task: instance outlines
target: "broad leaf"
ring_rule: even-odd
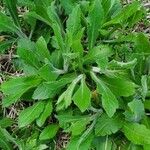
[[[6,118],[6,117],[0,120],[0,127],[2,128],[6,128],[11,126],[14,122],[14,120],[10,118]]]
[[[89,24],[88,27],[88,36],[89,48],[90,50],[94,47],[96,40],[98,36],[98,30],[100,29],[103,22],[104,15],[103,8],[101,4],[101,0],[95,0],[92,7],[91,11],[89,13],[88,20]]]
[[[47,64],[43,66],[39,69],[38,73],[40,76],[42,78],[47,81],[55,81],[59,75],[59,72],[52,67],[51,65]]]
[[[53,124],[49,125],[46,127],[44,129],[41,133],[39,137],[40,140],[48,140],[53,138],[56,134],[59,128],[58,124]]]
[[[123,125],[122,116],[120,114],[116,114],[118,115],[111,117],[113,118],[109,118],[106,114],[103,114],[103,115],[99,117],[95,126],[95,133],[97,136],[101,136],[110,135],[117,132],[122,126]]]
[[[127,97],[133,95],[135,92],[135,84],[131,81],[127,79],[122,77],[123,78],[119,77],[121,78],[116,77],[114,78],[113,78],[106,77],[102,78],[105,83],[114,94],[118,96],[122,96]]]
[[[55,104],[57,104],[57,108],[56,108],[58,111],[64,109],[65,109],[70,105],[72,101],[72,97],[74,89],[76,85],[83,77],[82,73],[81,75],[80,75],[75,79],[74,79],[65,92],[62,93],[58,99],[57,103]]]
[[[17,34],[19,37],[25,37],[25,36],[18,28],[9,17],[5,15],[1,12],[0,13],[0,32],[9,32]]]
[[[18,124],[20,128],[23,127],[27,126],[28,125],[34,121],[34,120],[38,118],[43,111],[44,109],[44,104],[46,104],[42,101],[41,101],[39,102],[38,102],[31,106],[27,108],[20,112],[22,113],[19,114],[18,123]]]
[[[95,146],[96,150],[115,150],[113,147],[113,143],[111,139],[112,138],[110,138],[107,136],[103,137],[97,137],[94,139],[92,144],[94,148]]]
[[[96,83],[97,85],[97,89],[98,93],[102,95],[102,103],[103,107],[110,118],[111,117],[112,117],[116,111],[116,110],[119,106],[117,98],[115,96],[108,87],[101,79],[97,78],[97,76],[93,73],[91,73],[91,76]]]
[[[32,66],[36,68],[38,68],[42,65],[41,64],[37,55],[36,50],[36,46],[34,42],[32,42],[28,39],[20,39],[18,43],[17,53],[22,60],[27,64]]]
[[[70,77],[68,74],[68,77],[63,77],[59,80],[58,81],[44,82],[38,86],[36,90],[34,92],[32,98],[35,99],[46,99],[51,98],[57,94],[61,88],[62,88],[67,84],[71,82],[75,77],[74,75],[70,75]]]
[[[80,137],[82,136],[73,136],[70,141],[67,145],[67,146],[66,150],[73,150],[71,149],[76,150],[86,150],[90,148],[91,143],[93,139],[93,135],[94,136],[92,132],[89,136],[88,134],[88,138],[87,136],[86,139],[82,140],[84,141],[80,143]]]
[[[77,5],[73,10],[71,14],[70,14],[68,19],[67,22],[67,27],[66,31],[67,29],[68,45],[74,50],[72,51],[77,52],[81,54],[83,53],[83,47],[81,43],[81,39],[83,34],[83,29],[81,27],[81,11],[79,5]]]
[[[108,46],[104,45],[100,45],[96,47],[94,47],[86,56],[85,54],[84,61],[85,64],[90,63],[95,63],[95,61],[103,60],[111,56],[112,54],[112,49]]]
[[[48,117],[50,117],[51,114],[53,109],[51,100],[47,100],[49,101],[45,102],[45,106],[43,111],[39,117],[40,118],[37,118],[36,122],[38,126],[40,126],[41,127],[45,122]]]
[[[81,84],[79,88],[74,95],[73,98],[74,103],[78,106],[79,109],[83,112],[88,109],[88,108],[91,104],[91,92],[89,88],[87,86],[84,79],[82,79],[81,82]]]
[[[29,76],[31,77],[23,77],[12,79],[8,81],[3,83],[1,86],[2,92],[6,95],[7,95],[3,100],[3,106],[6,107],[10,106],[11,104],[16,102],[22,95],[30,89],[37,86],[39,83],[40,85],[41,79],[38,78],[34,76]]]
[[[150,42],[148,37],[142,33],[139,33],[135,42],[135,50],[140,53],[145,53],[149,54],[150,52],[149,53],[150,46]]]
[[[144,109],[144,104],[140,101],[142,100],[135,100],[137,99],[133,100],[132,102],[128,103],[128,106],[130,110],[126,110],[124,114],[125,114],[126,120],[130,121],[133,122],[131,121],[135,122],[139,122],[143,117],[145,112]]]
[[[126,24],[127,20],[128,19],[132,16],[139,10],[141,9],[141,6],[139,2],[138,1],[134,1],[134,2],[129,5],[128,5],[122,9],[122,11],[117,14],[113,19],[105,23],[103,26],[104,27],[116,24],[118,24],[122,25],[122,26]]]
[[[50,55],[49,51],[47,47],[47,44],[44,38],[42,37],[41,37],[37,40],[36,45],[36,51],[38,55],[40,61],[44,61],[47,57],[48,61],[50,59]]]
[[[80,119],[79,121],[73,122],[72,122],[70,127],[64,131],[67,132],[71,132],[72,134],[72,136],[76,136],[82,134],[82,133],[86,128],[86,127],[89,122],[89,120],[87,119]]]
[[[148,129],[143,125],[141,125],[137,123],[125,123],[123,127],[123,130],[122,130],[125,135],[129,140],[135,144],[146,145],[146,144],[150,144],[150,130]]]

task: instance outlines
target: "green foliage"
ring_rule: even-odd
[[[21,77],[11,77],[0,85],[0,90],[3,94],[0,124],[0,148],[8,150],[15,148],[26,150],[31,149],[35,150],[52,149],[56,149],[56,143],[60,140],[59,136],[66,134],[70,137],[65,149],[70,150],[114,150],[119,149],[123,150],[144,149],[149,149],[150,141],[150,120],[149,116],[150,104],[150,59],[149,55],[150,45],[149,37],[145,33],[131,32],[134,27],[144,17],[145,11],[140,2],[135,1],[123,8],[119,0],[55,0],[46,0],[42,1],[38,0],[5,0],[4,2],[8,10],[0,13],[0,33],[3,35],[8,35],[9,38],[0,43],[0,52],[4,52],[12,43],[16,45],[16,56],[19,63],[18,70],[22,72]],[[15,108],[20,110],[17,113],[18,117],[12,120],[4,114]],[[24,14],[18,14],[17,9],[18,6],[23,6],[29,10]]]

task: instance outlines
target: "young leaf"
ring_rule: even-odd
[[[56,134],[59,128],[59,125],[57,124],[50,124],[52,125],[48,125],[47,128],[46,126],[40,135],[39,139],[42,140],[48,140],[53,138]]]
[[[5,95],[9,95],[7,96],[3,99],[3,103],[2,101],[4,107],[8,107],[9,106],[13,103],[17,101],[22,95],[30,89],[37,86],[39,83],[40,85],[41,79],[38,78],[34,76],[30,76],[28,77],[22,77],[14,79],[8,80],[10,81],[4,82],[1,86],[2,91]]]
[[[19,114],[18,123],[19,128],[24,127],[28,125],[34,121],[34,120],[38,118],[43,111],[44,109],[44,104],[46,104],[42,101],[41,101],[39,102],[38,102],[31,106],[25,109]]]
[[[89,50],[91,50],[94,46],[99,33],[98,30],[100,29],[103,22],[104,14],[103,8],[101,4],[101,0],[95,0],[92,7],[91,11],[89,13],[88,19],[89,23],[88,28],[88,36],[89,46]]]
[[[135,44],[135,50],[140,53],[145,53],[149,54],[150,44],[149,38],[145,35],[143,33],[139,33],[136,39]]]
[[[58,99],[57,103],[55,104],[57,104],[57,108],[56,108],[58,111],[68,107],[71,103],[72,101],[72,96],[74,89],[76,85],[83,77],[82,73],[81,75],[79,75],[76,79],[75,78],[64,93],[62,93]]]
[[[113,118],[109,118],[106,114],[103,114],[103,115],[99,117],[95,126],[95,133],[97,136],[101,136],[110,135],[117,132],[122,126],[123,125],[122,116],[120,114],[116,114],[118,115],[111,117]]]
[[[39,57],[39,60],[44,61],[47,57],[48,61],[50,59],[50,55],[49,51],[47,47],[47,44],[44,38],[42,36],[37,40],[36,45],[36,51]]]
[[[112,117],[116,111],[116,110],[119,106],[117,98],[115,96],[103,81],[98,78],[97,77],[92,71],[91,76],[95,82],[96,82],[97,86],[98,93],[102,95],[102,102],[103,108],[104,108],[106,112],[109,117]]]
[[[136,123],[124,123],[123,130],[122,130],[125,135],[129,140],[135,144],[143,145],[150,144],[150,130],[145,127],[144,125]]]
[[[137,99],[133,100],[132,102],[128,103],[128,108],[129,106],[130,110],[126,110],[124,114],[125,114],[126,120],[130,121],[130,122],[134,121],[132,122],[139,122],[144,116],[145,111],[144,110],[144,104],[140,101],[142,100],[135,100]]]
[[[82,79],[81,82],[81,84],[79,88],[74,95],[73,98],[74,103],[76,104],[81,111],[82,112],[83,112],[88,109],[88,108],[91,104],[91,92],[89,88],[87,86],[85,82],[85,79]]]
[[[39,127],[40,127],[44,124],[46,120],[51,114],[53,109],[51,100],[50,100],[46,102],[45,105],[44,110],[39,117],[40,118],[37,118],[36,122]]]

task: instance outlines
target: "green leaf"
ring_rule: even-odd
[[[131,123],[131,121],[135,122],[139,122],[144,116],[145,112],[144,109],[144,105],[141,100],[135,100],[137,99],[133,100],[132,102],[128,103],[128,106],[130,110],[126,110],[124,114],[125,114],[126,120],[130,121]]]
[[[15,24],[19,27],[20,27],[19,19],[18,16],[16,4],[17,4],[17,0],[4,0],[9,11],[13,19]]]
[[[72,35],[76,35],[81,28],[81,12],[80,7],[78,4],[72,11],[72,12],[69,16],[68,20],[67,21],[67,32],[70,32]]]
[[[52,124],[47,126],[46,126],[42,132],[41,133],[39,139],[42,140],[47,140],[51,139],[56,135],[59,128],[58,124]]]
[[[130,4],[123,8],[121,12],[120,12],[111,20],[105,23],[103,26],[104,27],[108,26],[113,25],[119,24],[123,26],[124,25],[126,24],[127,20],[128,19],[130,18],[131,19],[130,17],[134,15],[135,13],[141,9],[141,6],[139,2],[138,1],[134,1],[134,2]]]
[[[30,76],[28,77],[19,77],[14,79],[8,80],[10,81],[4,82],[1,86],[2,92],[6,95],[8,95],[3,99],[3,103],[2,101],[4,107],[8,107],[9,106],[13,103],[14,103],[26,92],[30,89],[34,87],[35,87],[40,84],[41,81],[42,80],[34,76]]]
[[[32,98],[35,99],[46,99],[51,98],[57,94],[61,88],[62,88],[67,84],[71,82],[72,82],[72,81],[75,77],[74,75],[70,75],[70,77],[68,73],[68,77],[63,77],[59,80],[58,81],[44,82],[38,86],[36,90],[34,92]]]
[[[89,115],[83,115],[85,116],[81,115],[74,115],[70,112],[66,111],[63,113],[61,113],[56,116],[56,117],[58,120],[60,125],[64,130],[68,129],[68,124],[70,124],[70,125],[80,121],[83,122],[89,122],[91,118],[90,117]]]
[[[97,136],[101,136],[110,135],[117,132],[122,126],[123,124],[123,120],[121,119],[123,119],[121,115],[119,114],[116,115],[111,118],[110,118],[105,114],[103,114],[103,115],[99,117],[95,126],[95,133]]]
[[[42,61],[44,61],[47,57],[48,61],[50,59],[50,55],[49,51],[47,47],[47,44],[44,38],[42,36],[37,40],[36,45],[36,51],[39,57],[39,60]]]
[[[65,43],[63,38],[62,35],[60,26],[56,23],[54,23],[53,26],[53,28],[56,40],[57,44],[59,47],[59,48],[61,51],[65,51],[65,44],[63,43]]]
[[[92,146],[96,148],[96,150],[114,150],[113,147],[113,143],[109,137],[107,136],[103,137],[98,137],[94,139],[92,144],[94,145]]]
[[[82,79],[81,82],[81,84],[79,88],[76,92],[73,97],[73,100],[74,102],[81,111],[82,112],[83,112],[88,109],[91,104],[91,92],[89,88],[87,86],[85,82],[85,79]]]
[[[39,101],[41,102],[38,102],[31,106],[27,108],[20,112],[22,113],[19,114],[18,123],[18,124],[20,128],[23,127],[24,127],[30,124],[31,123],[40,116],[41,113],[43,112],[45,104],[43,101]]]
[[[100,45],[96,47],[94,47],[86,56],[85,54],[84,61],[85,64],[90,63],[95,63],[96,61],[103,60],[111,56],[112,54],[112,50],[109,46],[105,45]]]
[[[51,114],[53,109],[51,100],[50,100],[46,102],[45,105],[44,110],[39,117],[40,118],[37,118],[36,122],[39,127],[43,126],[43,125],[48,117],[50,117]]]
[[[79,146],[79,141],[81,136],[73,136],[67,146],[66,150],[86,150],[90,149],[90,146],[94,136],[92,132],[89,136],[88,134],[88,138],[87,136],[82,143],[81,142]]]
[[[113,60],[110,62],[109,63],[109,68],[116,69],[133,69],[137,63],[137,59],[136,58],[131,61],[127,62],[119,62],[115,60]]]
[[[149,51],[150,47],[150,43],[149,39],[145,34],[141,33],[139,33],[136,39],[135,44],[135,50],[139,53],[145,53],[149,54],[150,52]]]
[[[148,81],[148,79],[146,75],[143,75],[141,78],[142,92],[142,96],[143,100],[145,100],[148,90],[147,79]]]
[[[59,75],[60,74],[56,72],[58,71],[54,70],[54,68],[52,68],[52,66],[48,64],[47,64],[43,66],[39,69],[38,73],[40,76],[41,77],[45,80],[48,81],[55,81]]]
[[[14,122],[14,120],[10,118],[5,118],[7,117],[3,118],[0,120],[0,127],[2,128],[6,128],[11,126]]]
[[[5,150],[13,150],[13,149],[10,143],[9,142],[9,141],[5,136],[3,131],[5,130],[0,127],[0,148],[4,149]]]
[[[57,103],[56,102],[57,108],[56,107],[57,111],[64,109],[65,109],[71,104],[72,100],[72,96],[74,89],[76,85],[83,77],[82,73],[81,75],[80,75],[75,79],[74,79],[65,92],[62,93],[59,97]]]
[[[0,32],[9,32],[17,34],[19,37],[24,37],[24,35],[13,22],[10,17],[7,16],[1,12],[0,13]]]
[[[101,0],[95,0],[91,10],[89,13],[88,20],[89,23],[88,28],[88,34],[89,50],[91,50],[94,46],[99,33],[98,30],[100,29],[103,22],[104,17],[104,13],[103,8],[101,4]]]
[[[102,82],[106,82],[105,83],[113,93],[117,96],[122,96],[127,97],[133,95],[135,92],[135,87],[136,87],[134,83],[131,81],[127,79],[123,78],[119,77],[121,78],[116,77],[114,78],[105,77],[101,79],[104,81]]]
[[[72,134],[72,136],[76,136],[82,134],[82,133],[86,128],[86,127],[89,122],[89,120],[87,119],[79,119],[79,121],[73,122],[72,122],[70,127],[68,127],[70,128],[64,131],[67,132],[71,132]]]
[[[67,29],[66,29],[67,31],[68,43],[73,50],[75,52],[79,52],[81,55],[83,52],[83,47],[81,43],[81,39],[83,34],[83,29],[81,27],[81,11],[79,5],[77,5],[73,10],[71,14],[70,14],[68,19],[67,22]]]
[[[112,117],[116,111],[116,110],[119,106],[117,98],[115,96],[103,81],[98,78],[97,77],[94,73],[91,73],[91,75],[92,79],[96,82],[97,86],[97,89],[98,93],[102,95],[102,105],[106,112],[109,117]]]
[[[71,13],[76,4],[76,1],[78,0],[60,0],[61,5],[65,10],[66,13],[69,14]]]
[[[27,64],[36,68],[38,68],[42,65],[41,64],[37,55],[36,50],[36,46],[34,42],[32,42],[28,39],[20,39],[18,43],[17,53],[22,60]]]
[[[125,135],[129,140],[135,144],[143,145],[150,144],[150,130],[145,127],[144,125],[136,123],[124,123],[123,130],[122,130]]]

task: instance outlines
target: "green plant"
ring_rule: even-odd
[[[140,2],[136,1],[129,5],[123,8],[119,0],[90,0],[86,1],[72,0],[66,0],[54,1],[50,0],[40,1],[26,1],[19,0],[15,2],[5,0],[7,6],[12,17],[8,17],[4,14],[0,12],[0,31],[6,32],[10,32],[12,37],[17,37],[17,52],[20,62],[20,68],[24,74],[23,76],[11,79],[5,82],[1,86],[1,90],[5,96],[2,102],[3,107],[9,107],[13,104],[22,101],[33,104],[20,112],[17,123],[20,130],[14,133],[15,137],[13,138],[6,131],[5,126],[0,128],[0,146],[4,149],[12,149],[8,141],[12,142],[21,149],[46,149],[47,146],[52,148],[57,135],[61,132],[69,133],[71,137],[66,149],[80,150],[95,149],[99,150],[104,149],[150,149],[150,119],[147,114],[149,110],[149,81],[149,66],[150,56],[149,58],[150,42],[146,35],[142,33],[131,32],[131,29],[143,18],[145,11]],[[30,26],[26,30],[27,34],[23,33],[22,28],[22,24],[20,24],[16,9],[16,4],[25,5],[29,7],[29,12],[24,16],[25,20]],[[29,129],[34,133],[30,138],[23,137],[22,133]],[[48,118],[51,118],[52,123],[49,123]]]

